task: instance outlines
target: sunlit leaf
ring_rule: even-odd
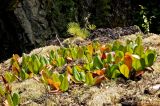
[[[105,71],[103,70],[97,70],[92,73],[99,75],[98,76],[104,75]]]
[[[68,79],[66,74],[63,78],[62,83],[61,81],[60,89],[63,91],[67,91],[69,87],[69,84]]]
[[[141,36],[138,36],[135,41],[135,44],[136,42],[139,46],[140,45],[142,44],[142,40]]]
[[[93,53],[93,48],[92,44],[89,44],[87,47],[88,51],[90,54],[91,56]]]
[[[100,47],[100,51],[103,53],[105,53],[103,52],[107,50],[107,49],[105,45],[103,45]]]
[[[132,68],[132,55],[129,53],[125,53],[124,60],[124,64],[127,65],[128,69],[131,70]]]
[[[83,71],[81,72],[80,73],[81,81],[85,82],[86,80],[86,75],[84,71]]]
[[[76,68],[77,67],[73,67],[73,75],[77,81],[81,81],[81,77],[80,74]]]
[[[12,100],[12,98],[10,94],[6,94],[8,95],[5,97],[7,97],[7,101],[9,105],[10,106],[14,106],[14,104]]]
[[[3,96],[5,95],[5,90],[4,86],[0,84],[0,95]]]
[[[99,56],[97,55],[96,55],[93,60],[93,67],[96,69],[102,69],[103,68],[103,64]]]
[[[61,89],[60,88],[60,84],[62,83],[54,81],[51,79],[47,79],[48,83],[51,87],[56,89],[57,90]]]
[[[20,72],[20,74],[19,74],[22,80],[24,80],[28,78],[29,76],[25,71],[23,68]]]
[[[107,66],[109,67],[107,70],[107,75],[109,78],[113,78],[113,79],[118,77],[120,74],[119,70],[117,69],[119,69],[118,65],[114,64],[115,65],[111,65]]]
[[[124,64],[119,67],[121,73],[127,78],[129,78],[129,69],[127,65]]]
[[[64,58],[62,57],[58,57],[56,61],[57,61],[57,65],[60,66],[62,66],[66,63]]]
[[[133,68],[137,71],[144,69],[143,68],[141,65],[140,59],[133,58],[132,65]]]
[[[112,74],[111,78],[113,78],[113,79],[118,77],[120,75],[120,71],[118,69],[114,69],[112,72]]]
[[[20,102],[20,97],[18,93],[13,93],[12,99],[14,106],[18,106],[18,105]]]
[[[78,58],[82,58],[84,55],[84,50],[83,49],[85,48],[79,47],[78,50],[78,55],[77,53]]]
[[[67,66],[66,69],[68,73],[72,74],[73,72],[71,67],[69,66]]]
[[[92,73],[88,72],[86,74],[86,82],[84,82],[88,85],[94,85],[95,83],[95,81],[92,75]]]
[[[115,41],[112,46],[112,51],[114,51],[119,50],[120,42],[119,41]]]
[[[114,54],[113,53],[115,52],[109,52],[111,53],[106,53],[107,58],[105,59],[107,63],[110,63],[115,61]]]
[[[12,59],[11,63],[12,62],[18,62],[19,57],[20,58],[18,54],[13,54]]]
[[[4,75],[5,80],[9,83],[13,82],[15,80],[15,76],[10,72],[5,72]]]
[[[124,53],[121,51],[116,51],[115,54],[115,64],[117,64],[122,61],[122,60],[124,57]]]
[[[59,83],[59,86],[61,82],[59,78],[59,74],[57,73],[53,73],[52,75],[52,79],[55,84],[55,82]]]
[[[46,58],[41,56],[40,59],[41,67],[42,69],[45,65],[46,67],[46,63],[44,58]]]
[[[12,71],[16,74],[18,74],[20,70],[20,67],[18,63],[17,62],[13,62],[12,67]]]
[[[141,57],[144,53],[144,47],[141,45],[137,46],[136,46],[134,50],[134,54],[136,54],[140,56]]]

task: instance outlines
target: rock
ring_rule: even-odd
[[[23,0],[23,1],[19,3],[17,8],[14,11],[15,14],[18,20],[21,24],[21,27],[24,28],[24,32],[28,38],[31,44],[35,45],[36,43],[39,44],[44,40],[41,38],[48,38],[49,35],[51,35],[51,28],[50,30],[48,22],[46,18],[47,14],[47,4],[42,3],[42,1],[38,0]]]
[[[94,31],[93,32],[90,37],[92,39],[94,39],[98,37],[108,37],[113,39],[117,39],[121,36],[124,36],[133,34],[137,33],[141,33],[141,31],[139,27],[137,26],[132,26],[128,27],[117,27],[112,29],[108,28],[100,28]]]

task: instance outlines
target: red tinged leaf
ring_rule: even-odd
[[[107,57],[105,53],[103,53],[101,57],[101,59],[106,59]]]
[[[104,75],[100,75],[102,76],[95,77],[95,84],[100,84],[104,79],[105,81],[105,76]]]
[[[127,65],[128,69],[131,70],[132,68],[132,55],[129,53],[125,53],[124,60],[124,64]]]
[[[103,75],[104,75],[105,71],[103,70],[96,70],[94,73],[100,76]]]
[[[18,63],[19,62],[13,62],[12,67],[12,71],[15,72],[13,73],[17,75],[20,71],[20,67]]]
[[[49,85],[57,90],[61,89],[60,88],[60,83],[58,82],[53,82],[51,79],[47,79]]]
[[[102,45],[100,49],[101,52],[103,53],[106,49],[105,45]]]
[[[17,54],[13,54],[12,59],[12,61],[17,62],[19,61],[17,60],[21,57]]]

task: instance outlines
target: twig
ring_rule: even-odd
[[[13,75],[19,80],[17,81],[21,81],[23,80],[16,75]]]
[[[60,44],[61,47],[64,47],[58,37],[58,34],[56,34],[56,38]]]

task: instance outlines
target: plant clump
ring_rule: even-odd
[[[136,80],[138,76],[139,78],[147,69],[151,67],[155,61],[157,56],[155,51],[150,49],[143,46],[141,36],[138,36],[135,41],[127,40],[125,45],[118,41],[112,43],[102,44],[96,41],[91,43],[87,45],[79,46],[75,45],[71,45],[68,47],[62,47],[59,49],[50,52],[48,56],[46,57],[40,55],[32,54],[31,56],[27,55],[22,55],[22,62],[19,61],[20,57],[17,55],[13,55],[11,63],[11,71],[7,71],[2,74],[3,81],[0,87],[0,95],[7,99],[8,102],[13,101],[13,104],[16,104],[20,100],[16,99],[20,97],[16,94],[8,93],[9,89],[6,85],[9,85],[9,83],[20,80],[21,81],[35,76],[39,76],[41,81],[47,85],[55,92],[66,92],[69,88],[70,84],[85,84],[89,86],[100,84],[103,80],[110,79],[115,79],[121,77],[127,80],[128,79]],[[6,94],[10,94],[10,96],[6,96]],[[4,91],[4,86],[6,88]],[[15,106],[17,105],[12,105]]]
[[[96,26],[92,24],[87,26],[85,27],[87,28],[81,28],[79,24],[75,22],[71,22],[68,24],[68,28],[67,32],[75,37],[79,37],[86,38],[89,36],[90,36],[90,30],[94,30],[96,27]]]

